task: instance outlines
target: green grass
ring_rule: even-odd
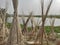
[[[60,26],[56,26],[55,28],[54,26],[54,30],[56,33],[60,33]],[[45,26],[45,29],[47,33],[49,33],[51,29],[51,27],[49,26]],[[9,28],[11,28],[11,23],[6,23],[6,26]],[[29,32],[31,29],[31,27],[28,27]],[[21,28],[23,28],[24,27],[21,23]]]
[[[60,33],[60,26],[56,26],[55,28],[54,26],[54,30],[56,33]],[[46,33],[47,31],[49,33],[51,29],[50,26],[45,26]]]

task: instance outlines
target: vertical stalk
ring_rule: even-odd
[[[41,45],[43,45],[43,38],[44,26],[44,0],[41,0],[41,4],[42,14],[42,21],[41,32]]]

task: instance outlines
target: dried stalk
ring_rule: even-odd
[[[50,21],[51,27],[51,31],[49,35],[49,38],[47,39],[54,41],[56,40],[56,33],[54,31],[54,26],[55,18],[50,20],[53,20],[51,21]]]
[[[27,25],[32,15],[32,12],[31,12],[27,20],[26,19],[26,23],[23,18],[24,27],[23,30],[24,32],[28,32],[27,27]]]
[[[24,39],[22,34],[20,25],[18,21],[18,17],[17,10],[18,4],[18,0],[12,0],[13,2],[14,11],[14,15],[12,25],[12,29],[11,27],[10,33],[8,45],[24,45],[24,40],[23,42]]]
[[[44,12],[44,0],[41,0],[41,4],[42,16],[42,21],[41,32],[41,45],[43,45],[43,40],[44,28],[45,21],[48,14],[50,8],[53,1],[54,0],[51,0],[47,8],[47,10],[45,16],[43,10]]]
[[[5,20],[6,14],[6,9],[2,9],[4,8],[0,9],[0,22],[3,22],[1,23],[0,24],[0,30],[2,30],[1,33],[3,34],[0,34],[0,38],[1,37],[3,38],[1,40],[3,41],[0,41],[0,44],[4,44],[5,43],[6,44],[8,39],[8,35],[9,33],[8,29],[5,24]],[[2,37],[2,36],[3,36],[4,37]]]

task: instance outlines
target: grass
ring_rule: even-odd
[[[60,26],[56,26],[55,25],[54,30],[56,33],[60,33]],[[51,26],[45,26],[45,29],[47,33],[49,33],[51,28],[49,27]],[[6,25],[9,29],[11,27],[11,23],[6,23]],[[31,29],[31,27],[28,27],[29,32]],[[23,28],[24,27],[21,23],[21,28]]]
[[[60,26],[56,26],[55,25],[54,30],[56,33],[60,33]],[[51,29],[50,26],[45,26],[45,29],[47,33],[49,33]]]

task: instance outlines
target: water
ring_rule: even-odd
[[[41,18],[34,17],[33,19],[35,23],[35,24],[40,25],[42,24],[38,24],[41,20]],[[60,26],[60,19],[55,18],[55,21],[54,26]],[[50,26],[50,21],[53,21],[49,18],[47,18],[45,22],[45,26]],[[10,16],[7,20],[7,22],[11,23],[13,18],[11,17]],[[20,25],[21,24],[23,24],[22,19],[23,18],[19,18]],[[29,19],[28,26],[31,26],[31,21]],[[26,22],[27,18],[27,17],[25,17],[24,19]]]

